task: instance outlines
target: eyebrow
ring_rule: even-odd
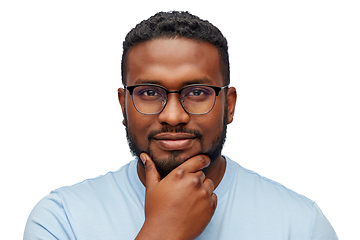
[[[208,84],[210,85],[215,83],[210,79],[206,77],[202,78],[198,78],[184,81],[183,84],[185,86],[193,84]],[[139,79],[134,82],[134,85],[141,84],[154,84],[162,86],[164,81],[157,80]]]

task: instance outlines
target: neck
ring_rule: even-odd
[[[210,164],[207,168],[203,169],[203,171],[206,177],[207,178],[212,180],[215,188],[219,185],[224,175],[226,168],[226,162],[225,158],[220,155],[217,159]]]

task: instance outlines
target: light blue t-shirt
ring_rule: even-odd
[[[237,240],[334,240],[338,239],[330,224],[316,204],[307,198],[292,191],[279,184],[241,167],[235,162],[226,157],[227,166],[223,179],[215,190],[218,198],[218,204],[214,216],[202,234],[196,239],[203,240]],[[29,217],[25,230],[24,240],[50,239],[105,240],[121,240],[134,239],[141,228],[144,221],[144,209],[145,189],[137,175],[136,160],[133,160],[119,170],[94,179],[90,179],[69,187],[64,187],[53,191],[36,205]]]

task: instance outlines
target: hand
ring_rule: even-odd
[[[194,239],[202,233],[210,221],[215,211],[217,203],[217,196],[213,193],[214,187],[213,183],[210,179],[206,179],[205,175],[201,170],[210,164],[210,159],[204,155],[200,155],[190,158],[167,175],[164,179],[160,180],[160,176],[156,169],[152,159],[146,154],[142,152],[141,159],[145,162],[146,182],[145,209],[145,222],[136,239],[177,239],[186,240]]]

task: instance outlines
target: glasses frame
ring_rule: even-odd
[[[215,104],[216,100],[216,98],[220,92],[221,91],[226,88],[228,88],[229,85],[228,85],[221,87],[203,84],[192,84],[182,87],[180,90],[176,91],[170,91],[166,88],[160,85],[154,84],[149,84],[140,84],[129,86],[124,86],[125,89],[127,89],[132,97],[133,104],[136,110],[140,113],[146,115],[155,115],[161,113],[164,109],[167,103],[169,93],[178,93],[180,97],[181,96],[181,92],[185,89],[190,87],[203,86],[212,88],[215,92],[215,96],[213,104],[210,110],[204,113],[192,113],[187,111],[183,105],[184,100],[179,97],[179,98],[181,105],[185,112],[186,112],[193,115],[203,115],[209,113],[213,108]],[[138,87],[139,86],[153,86],[161,88],[167,93],[166,98],[164,98],[166,101],[161,110],[155,113],[144,113],[138,110],[138,109],[135,104],[133,96],[133,92],[136,87]]]

